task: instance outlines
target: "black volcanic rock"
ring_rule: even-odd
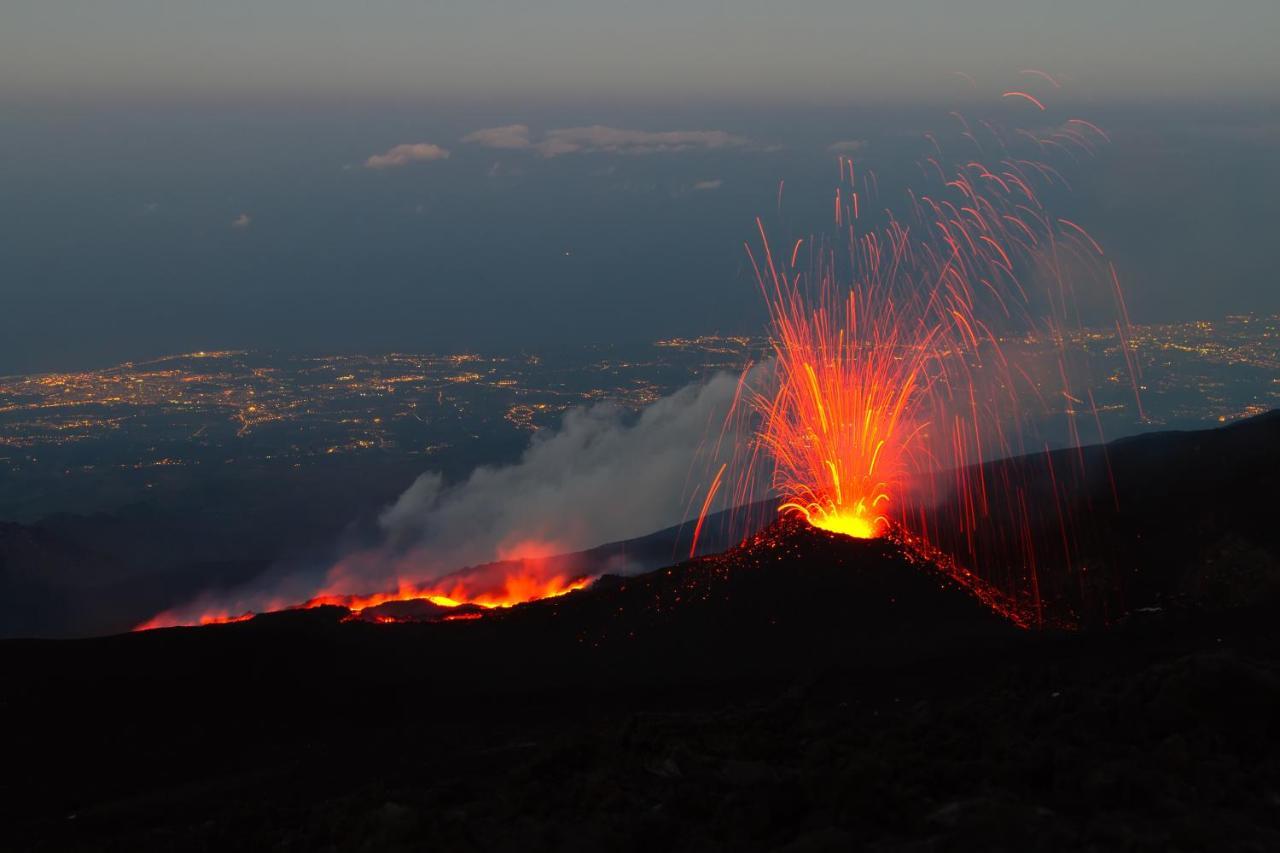
[[[442,606],[424,598],[399,601],[392,601],[363,609],[350,617],[360,621],[377,623],[392,622],[430,622],[470,617],[480,617],[485,613],[485,609],[475,605]]]
[[[323,605],[304,609],[293,609],[257,614],[241,623],[247,631],[282,632],[294,632],[312,630],[323,630],[336,625],[350,617],[350,612],[344,607],[333,605]]]
[[[1101,632],[1072,635],[1014,629],[952,580],[908,563],[890,542],[854,542],[784,524],[763,534],[769,543],[467,622],[391,625],[343,622],[341,608],[297,611],[204,629],[176,629],[91,641],[5,643],[0,661],[0,706],[10,729],[28,735],[11,742],[1,801],[12,849],[223,849],[227,848],[520,850],[883,849],[1270,849],[1280,838],[1273,793],[1280,784],[1280,628],[1268,610],[1233,610],[1228,615],[1158,614]]]
[[[153,547],[145,537],[162,535],[156,530],[118,525],[99,517],[77,519],[75,523],[62,517],[31,525],[0,522],[0,636],[32,636],[102,634],[128,630],[166,607],[177,598],[189,598],[196,593],[195,580],[206,590],[235,585],[262,572],[270,562],[225,560],[211,561],[184,559],[166,563],[152,558],[167,547],[177,551],[179,545]]]
[[[341,608],[285,612],[233,624],[76,641],[0,642],[0,720],[9,734],[0,797],[6,849],[59,850],[725,850],[1280,850],[1280,624],[1269,596],[1275,547],[1274,504],[1258,503],[1274,479],[1276,421],[1264,419],[1214,434],[1164,435],[1109,448],[1122,508],[1107,516],[1110,490],[1078,494],[1114,532],[1112,540],[1080,537],[1081,553],[1127,557],[1115,577],[1130,607],[1103,629],[1076,632],[1021,630],[990,608],[990,599],[887,540],[856,541],[781,521],[732,551],[466,621],[382,625],[347,621]],[[1204,493],[1222,497],[1211,506],[1187,501]]]
[[[1280,410],[1209,430],[1144,434],[1102,445],[996,461],[982,466],[981,478],[990,484],[990,517],[973,532],[977,552],[993,557],[970,567],[1026,606],[1036,597],[1047,621],[1102,626],[1147,608],[1241,604],[1280,592],[1280,528],[1275,519],[1280,496]],[[1024,567],[999,543],[1011,537],[1009,519],[1017,518],[1018,491],[1000,486],[1015,483],[1032,510],[1027,535],[1038,544],[1037,584],[1034,593]],[[936,525],[933,538],[943,550],[962,558],[969,546],[958,524]],[[964,511],[961,503],[944,503],[934,511],[938,519],[958,519]],[[980,476],[976,468],[967,475],[975,481]]]
[[[900,661],[910,656],[933,653],[956,642],[980,642],[1006,637],[1017,630],[965,587],[931,565],[918,562],[889,540],[860,540],[817,530],[797,519],[781,519],[732,550],[635,577],[618,579],[560,598],[496,615],[504,624],[491,629],[544,633],[543,622],[558,630],[571,625],[575,642],[593,648],[613,647],[616,654],[671,655],[665,669],[672,673],[704,666],[708,672],[791,672],[828,661],[832,654],[851,654],[870,660]]]

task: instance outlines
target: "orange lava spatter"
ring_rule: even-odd
[[[746,432],[734,497],[757,495],[757,462],[765,461],[780,512],[800,517],[816,528],[865,540],[897,529],[956,574],[1003,589],[1020,613],[1041,613],[1041,571],[1047,558],[1070,573],[1077,520],[1063,510],[1069,490],[1089,476],[1081,453],[1065,471],[1052,466],[1041,427],[1061,416],[1070,447],[1081,447],[1080,423],[1103,432],[1092,390],[1076,293],[1087,289],[1110,301],[1139,416],[1138,374],[1119,277],[1100,244],[1083,226],[1050,212],[1051,201],[1071,189],[1059,166],[1079,165],[1109,140],[1104,130],[1082,118],[1057,119],[1045,98],[1019,90],[1003,93],[1007,108],[1033,109],[1041,127],[1009,131],[996,122],[950,114],[958,129],[954,140],[926,132],[927,145],[917,164],[925,183],[902,194],[906,204],[896,209],[881,201],[879,176],[850,158],[839,156],[833,238],[791,237],[778,252],[762,220],[757,219],[758,239],[745,247],[769,315],[772,371],[766,380],[749,382],[731,416]],[[985,461],[1043,452],[1053,500],[1032,500],[1037,488],[1024,479],[1033,466],[1004,466],[997,481],[989,481]],[[1046,342],[1050,357],[1031,360],[1017,347],[1030,341]],[[722,470],[712,482],[704,508],[722,481]],[[1057,87],[1052,76],[1035,71],[1036,78]]]

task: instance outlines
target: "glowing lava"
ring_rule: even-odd
[[[760,420],[755,440],[773,464],[772,488],[784,498],[778,510],[800,515],[817,528],[858,538],[872,538],[884,533],[894,501],[901,501],[906,482],[927,455],[922,441],[928,422],[929,391],[944,371],[938,359],[957,349],[962,317],[955,297],[918,298],[907,281],[887,280],[879,275],[879,269],[902,269],[901,258],[910,249],[906,230],[890,230],[875,247],[866,274],[841,287],[835,266],[821,260],[811,287],[795,269],[798,243],[787,269],[779,270],[762,225],[763,261],[750,254],[770,311],[774,360],[775,388],[747,396]]]
[[[802,514],[810,525],[819,529],[861,539],[870,539],[880,535],[882,526],[885,520],[883,516],[869,518],[863,507],[856,507],[852,513],[842,511],[837,509],[833,511],[818,507],[811,508],[792,503],[787,503],[780,506],[780,510],[792,509]]]
[[[1109,139],[1097,125],[1075,117],[1033,130],[1007,131],[994,121],[969,121],[954,111],[955,140],[925,132],[927,145],[916,164],[926,184],[906,191],[904,211],[880,205],[880,178],[842,156],[834,200],[835,238],[793,237],[777,252],[759,219],[759,241],[745,247],[769,313],[773,374],[758,384],[744,370],[739,407],[729,416],[747,433],[734,492],[740,505],[753,493],[758,460],[767,463],[780,510],[822,530],[864,539],[906,530],[925,552],[944,554],[970,587],[980,572],[1028,613],[1041,613],[1041,571],[1046,548],[1062,547],[1057,559],[1070,570],[1075,520],[1062,511],[1066,493],[1089,476],[1081,454],[1065,472],[1048,465],[1050,442],[1038,432],[1053,417],[1062,417],[1069,445],[1080,448],[1080,422],[1102,434],[1076,295],[1087,288],[1113,297],[1115,325],[1140,417],[1137,374],[1118,275],[1096,240],[1079,224],[1049,212],[1052,199],[1070,193],[1067,179],[1046,157],[1059,154],[1075,166]],[[983,461],[1043,451],[1053,495],[1036,502],[1024,471],[1004,465],[990,481]],[[1012,108],[1051,112],[1044,100],[1021,90],[1003,94]],[[1038,541],[1031,531],[1058,528],[1054,541]],[[703,515],[721,481],[722,470],[708,489]]]
[[[425,600],[440,607],[453,608],[465,605],[473,605],[487,609],[503,609],[525,602],[561,596],[586,587],[592,580],[587,577],[572,577],[560,574],[545,575],[527,564],[515,569],[499,563],[494,566],[462,571],[439,581],[422,584],[402,583],[396,591],[366,595],[321,594],[296,607],[305,608],[329,605],[343,606],[355,613],[390,602]]]
[[[754,399],[763,419],[758,441],[774,462],[773,486],[785,499],[779,510],[797,513],[821,529],[861,538],[876,537],[887,520],[885,513],[908,468],[919,427],[916,416],[927,349],[901,346],[901,317],[890,301],[876,307],[877,293],[854,290],[837,301],[831,298],[830,280],[825,280],[815,306],[778,281],[771,299],[777,386],[775,393]]]
[[[246,621],[259,612],[309,609],[324,606],[338,606],[348,609],[354,618],[358,618],[367,610],[395,602],[425,601],[442,608],[453,609],[469,605],[487,610],[505,609],[525,602],[559,597],[588,586],[594,578],[572,573],[556,565],[554,560],[537,557],[522,558],[465,569],[434,581],[419,583],[403,581],[393,590],[370,594],[349,594],[336,591],[323,591],[302,603],[278,599],[259,604],[254,609],[233,611],[222,609],[189,614],[180,610],[164,612],[137,626],[134,631],[188,625],[211,625]],[[447,613],[439,618],[443,621],[479,619],[482,614],[473,609],[457,613]],[[379,623],[402,621],[394,616],[379,613],[373,621]],[[331,573],[341,579],[343,565],[339,564]]]

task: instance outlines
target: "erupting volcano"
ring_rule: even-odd
[[[763,220],[757,219],[758,241],[745,248],[768,311],[771,356],[761,371],[743,370],[723,435],[736,436],[734,473],[721,466],[703,497],[690,555],[721,489],[734,507],[751,503],[764,491],[777,497],[777,510],[822,530],[867,540],[889,533],[954,570],[958,578],[996,588],[1032,623],[1044,622],[1044,597],[1072,586],[1073,545],[1082,522],[1065,508],[1065,495],[1090,477],[1082,453],[1055,467],[1039,427],[1051,418],[1064,418],[1070,446],[1080,447],[1080,419],[1102,436],[1076,297],[1082,289],[1107,293],[1136,399],[1138,386],[1119,276],[1087,229],[1050,209],[1071,189],[1066,172],[1109,141],[1105,130],[1075,117],[1010,132],[995,121],[949,114],[953,134],[925,133],[917,166],[924,182],[901,192],[901,204],[883,200],[878,173],[842,155],[838,160],[833,237],[789,236],[783,254],[777,251]],[[240,620],[256,611],[337,605],[384,620],[398,618],[376,607],[413,600],[458,617],[579,590],[602,571],[539,554],[427,579],[413,565],[395,564],[396,583],[382,593],[357,590],[367,573],[346,571],[353,557],[338,563],[302,603],[275,594],[238,607],[187,608],[158,615],[139,628]],[[1010,92],[1002,100],[1006,114],[1031,110],[1039,123],[1052,116],[1052,107],[1024,92]],[[1042,452],[1045,471],[1022,464],[992,468],[988,460]],[[1050,364],[1026,357],[1021,348],[1033,340],[1055,355]],[[755,483],[762,462],[772,472],[768,484]],[[1053,494],[1035,496],[1046,474]]]

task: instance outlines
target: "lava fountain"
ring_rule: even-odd
[[[774,395],[753,397],[762,419],[759,435],[760,446],[774,461],[774,488],[786,497],[779,510],[801,514],[815,527],[860,538],[872,538],[884,529],[891,500],[912,468],[911,458],[922,427],[918,417],[933,337],[941,332],[937,325],[923,331],[922,339],[909,346],[903,335],[920,329],[921,318],[909,318],[888,295],[875,287],[858,287],[841,294],[824,275],[818,302],[812,305],[790,279],[778,274],[762,228],[765,251],[765,273],[756,263],[757,277],[764,285],[771,316],[777,381]]]
[[[1039,130],[1006,131],[994,123],[951,114],[960,131],[954,149],[927,132],[928,148],[916,164],[925,180],[921,188],[904,190],[905,207],[881,205],[878,175],[842,156],[834,202],[835,238],[793,237],[777,252],[762,221],[757,219],[759,241],[745,247],[768,310],[774,369],[769,384],[745,388],[732,416],[747,433],[736,493],[751,494],[759,457],[769,465],[780,512],[801,516],[816,528],[866,539],[894,530],[931,554],[989,571],[1004,567],[998,585],[1040,618],[1038,571],[1043,545],[1029,533],[1053,507],[1030,505],[1014,471],[990,483],[983,461],[1049,450],[1032,421],[1064,416],[1070,445],[1080,447],[1079,421],[1092,422],[1103,439],[1089,374],[1076,295],[1082,287],[1108,294],[1139,413],[1141,405],[1120,280],[1099,244],[1082,225],[1051,212],[1048,197],[1071,191],[1054,157],[1078,165],[1109,140],[1105,131],[1085,119],[1069,118]],[[1038,341],[1052,354],[1047,369],[1009,348]],[[1048,471],[1058,496],[1085,475],[1082,456],[1078,471]],[[1059,511],[1060,539],[1068,560],[1074,521]],[[1037,121],[1048,108],[1039,100],[1025,95],[1013,101],[1036,109]]]

